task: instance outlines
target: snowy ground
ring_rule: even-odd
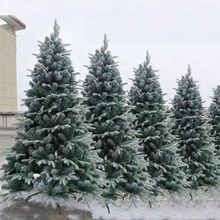
[[[188,193],[181,197],[173,198],[161,197],[152,202],[153,207],[151,209],[147,203],[140,202],[137,204],[137,208],[130,206],[129,202],[126,201],[122,204],[115,206],[110,206],[111,213],[108,215],[106,208],[101,206],[98,202],[92,202],[90,209],[85,205],[74,202],[76,201],[71,201],[66,209],[62,209],[64,214],[59,214],[58,212],[48,208],[45,208],[35,204],[27,203],[21,200],[15,202],[15,203],[8,206],[1,204],[0,209],[0,220],[31,220],[29,219],[38,220],[178,220],[220,220],[220,192],[213,191],[209,191],[206,193],[200,191],[193,196],[193,201],[190,200]],[[5,155],[13,143],[16,132],[13,130],[0,130],[0,161],[2,164]]]
[[[30,203],[25,203],[24,201],[20,200],[9,206],[1,205],[0,210],[1,210],[0,217],[1,220],[31,220],[29,219],[36,220],[178,220],[216,220],[220,219],[220,207],[216,201],[209,199],[207,195],[206,197],[202,198],[203,201],[196,199],[193,203],[185,198],[183,202],[177,201],[163,201],[153,203],[153,208],[149,208],[146,204],[141,203],[137,204],[138,208],[131,207],[128,203],[126,204],[115,207],[110,207],[112,212],[108,215],[106,208],[103,208],[98,202],[94,202],[89,208],[82,204],[79,204],[74,201],[70,203],[66,209],[62,209],[63,214],[59,214],[58,211],[55,211],[49,208],[45,208],[39,205],[34,204]],[[217,197],[217,201],[219,201]]]
[[[188,198],[183,198],[182,197],[183,201],[177,200],[163,200],[163,198],[160,198],[160,201],[153,203],[153,208],[149,208],[147,204],[140,203],[137,208],[127,206],[122,206],[121,208],[117,207],[111,207],[111,215],[108,216],[103,210],[98,207],[93,209],[93,216],[98,217],[103,214],[103,219],[132,220],[175,220],[173,219],[184,220],[215,220],[220,219],[220,206],[217,204],[220,204],[220,200],[216,205],[216,200],[210,200],[208,195],[202,198],[194,198],[195,201],[191,202]]]

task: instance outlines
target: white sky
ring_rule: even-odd
[[[185,74],[188,62],[191,64],[193,77],[199,82],[201,94],[206,106],[210,104],[210,98],[213,89],[220,81],[220,0],[136,0],[38,0],[0,0],[0,15],[13,14],[28,26],[25,30],[17,33],[17,72],[18,92],[19,106],[21,103],[21,98],[25,97],[23,91],[28,88],[28,84],[27,69],[32,69],[35,63],[35,57],[31,55],[38,52],[37,41],[43,41],[45,36],[51,34],[55,17],[61,26],[61,33],[64,43],[70,43],[72,52],[71,56],[75,70],[81,72],[80,79],[84,79],[87,73],[87,69],[83,66],[89,64],[88,53],[94,53],[95,49],[101,46],[105,32],[109,39],[109,47],[113,55],[118,56],[119,68],[123,81],[129,83],[124,87],[128,90],[131,84],[129,79],[134,77],[133,67],[137,67],[145,58],[146,50],[149,50],[153,68],[159,70],[160,82],[164,92],[167,93],[166,100],[170,103],[175,93],[176,79]],[[24,107],[19,107],[20,111]]]

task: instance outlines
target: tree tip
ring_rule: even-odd
[[[104,34],[103,47],[105,51],[108,47],[108,41],[106,33]]]
[[[54,36],[57,37],[59,36],[60,25],[59,27],[57,20],[58,19],[55,19],[54,24]]]
[[[149,51],[147,49],[146,56],[146,61],[148,65],[150,62],[150,58]]]
[[[190,75],[191,75],[192,68],[191,67],[189,63],[187,69],[187,74]]]

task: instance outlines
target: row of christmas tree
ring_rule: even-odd
[[[86,201],[90,198],[98,198],[108,204],[115,200],[127,197],[133,200],[140,197],[148,199],[165,191],[170,192],[181,192],[183,188],[195,189],[219,185],[219,164],[218,153],[220,140],[219,136],[220,124],[220,86],[215,90],[213,100],[210,109],[210,121],[205,115],[198,87],[192,77],[190,66],[186,75],[179,80],[172,108],[166,108],[158,78],[150,64],[150,57],[148,53],[145,62],[135,69],[135,75],[128,99],[123,88],[123,84],[115,60],[108,49],[108,42],[105,36],[103,46],[90,56],[90,64],[88,68],[88,74],[83,84],[82,97],[78,93],[79,87],[75,77],[76,73],[73,68],[68,51],[59,36],[59,27],[55,22],[54,31],[50,37],[46,37],[44,42],[39,44],[40,52],[37,56],[37,62],[30,76],[30,88],[26,93],[27,98],[23,101],[27,107],[20,124],[25,130],[18,133],[16,142],[4,165],[4,188],[10,192],[3,195],[5,199],[18,197],[18,193],[23,196],[23,192],[28,193],[26,200],[41,202],[57,207],[71,197]]]

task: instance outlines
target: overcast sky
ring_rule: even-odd
[[[220,83],[220,0],[147,0],[53,0],[0,0],[0,14],[3,15],[9,14],[14,15],[28,26],[25,30],[17,32],[17,72],[18,92],[19,106],[21,103],[21,99],[25,97],[23,91],[29,87],[27,74],[29,74],[27,69],[32,69],[36,61],[32,54],[38,52],[37,41],[43,41],[45,36],[50,34],[53,27],[54,19],[56,18],[61,27],[61,36],[64,42],[71,44],[72,55],[71,56],[75,70],[81,72],[80,79],[84,79],[87,73],[87,69],[83,66],[89,64],[88,53],[94,53],[95,49],[101,46],[105,32],[109,39],[109,47],[113,55],[118,56],[119,68],[123,81],[129,83],[124,87],[128,90],[132,82],[128,79],[134,77],[133,68],[144,61],[147,49],[151,56],[151,63],[154,69],[159,70],[160,82],[169,104],[175,93],[176,80],[186,73],[187,63],[191,64],[193,77],[198,81],[202,97],[205,102],[205,106],[209,105],[213,87]],[[18,110],[22,110],[21,106]]]

